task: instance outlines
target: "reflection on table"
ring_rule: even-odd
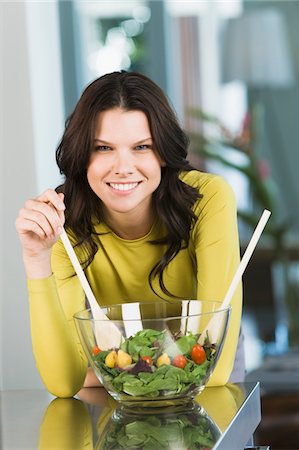
[[[111,450],[129,449],[148,450],[167,449],[171,450],[220,449],[240,450],[246,446],[260,420],[260,404],[258,383],[246,383],[242,384],[230,384],[223,387],[207,388],[187,407],[171,407],[152,409],[124,409],[111,398],[103,388],[86,388],[81,390],[75,398],[66,399],[50,398],[42,411],[41,404],[46,402],[37,401],[41,391],[14,391],[1,393],[3,424],[3,449],[8,450],[12,449],[65,450],[83,449],[94,450]],[[37,414],[29,419],[23,414],[25,410],[30,410],[33,405]],[[31,435],[21,433],[25,429],[30,431]],[[18,397],[21,405],[17,410]]]

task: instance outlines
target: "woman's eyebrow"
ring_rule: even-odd
[[[104,144],[111,144],[109,142],[101,139],[95,138],[94,137],[94,141],[100,142]]]
[[[152,138],[150,137],[146,137],[148,138],[145,138],[139,141],[134,143],[133,145],[138,145],[150,140],[151,142],[152,140]]]
[[[151,141],[152,139],[150,135],[148,138],[140,139],[142,140],[134,143],[136,144],[141,144],[142,142]]]
[[[132,144],[133,145],[139,145],[145,142],[150,140],[151,142],[152,140],[152,138],[150,137],[146,137],[148,138],[145,138]],[[111,145],[111,142],[106,141],[98,138],[94,138],[94,141],[100,142],[106,145]]]

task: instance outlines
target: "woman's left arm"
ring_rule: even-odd
[[[196,254],[197,266],[197,281],[198,287],[197,298],[201,300],[213,300],[222,302],[240,262],[240,250],[238,233],[236,203],[233,191],[223,178],[211,175],[206,177],[201,187],[200,191],[203,197],[198,203],[195,211],[198,216],[198,220],[192,234]],[[231,301],[232,310],[227,334],[222,352],[214,372],[209,381],[208,386],[217,386],[226,384],[232,371],[239,335],[242,310],[242,284],[240,283]]]

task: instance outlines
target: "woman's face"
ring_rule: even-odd
[[[146,115],[142,112],[137,110],[131,111],[126,111],[119,108],[115,108],[98,114],[96,122],[94,141],[94,150],[91,156],[87,170],[87,177],[90,187],[102,201],[109,215],[117,213],[137,214],[140,218],[148,214],[151,207],[151,198],[153,193],[157,188],[161,180],[161,163],[153,148],[151,133]]]

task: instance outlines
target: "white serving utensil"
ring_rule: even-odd
[[[118,347],[122,341],[122,337],[121,333],[114,323],[110,321],[101,308],[96,299],[93,293],[86,277],[83,271],[69,239],[63,227],[62,232],[60,236],[65,248],[74,268],[85,293],[88,302],[94,319],[95,319],[95,335],[97,344],[102,350]]]
[[[236,289],[240,281],[250,259],[257,244],[262,233],[271,214],[271,212],[265,209],[257,225],[249,243],[244,253],[237,270],[228,289],[223,301],[221,305],[218,309],[219,310],[226,308],[230,303]],[[202,345],[208,332],[209,339],[212,343],[217,341],[218,332],[219,326],[216,310],[215,314],[209,322],[205,329],[201,334],[199,341]]]

